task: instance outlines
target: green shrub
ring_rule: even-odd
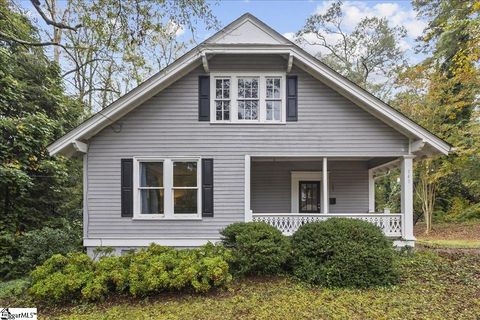
[[[64,255],[68,253],[82,250],[81,230],[77,230],[67,224],[58,228],[45,227],[41,229],[32,231],[25,234],[20,238],[18,246],[20,253],[17,263],[17,273],[22,274],[27,274],[37,266],[41,264],[54,254],[62,254]]]
[[[31,274],[32,284],[29,292],[35,299],[47,302],[53,302],[77,300],[81,298],[81,291],[87,284],[93,280],[94,274],[94,261],[84,253],[70,253],[65,256],[58,254],[54,255],[42,265],[37,267]]]
[[[0,301],[10,300],[9,301],[17,299],[24,295],[26,292],[30,283],[29,279],[20,278],[22,279],[17,279],[4,282],[0,282]]]
[[[463,198],[458,197],[454,197],[451,202],[450,208],[446,214],[443,218],[444,221],[449,222],[462,222],[474,220],[480,220],[480,203],[471,203],[467,200]]]
[[[44,227],[40,229],[33,230],[23,234],[15,234],[4,231],[0,233],[0,278],[7,279],[17,278],[28,275],[35,267],[41,264],[54,254],[64,254],[82,250],[82,231],[81,226],[70,222],[64,221],[60,219],[56,227]]]
[[[289,241],[279,230],[274,227],[262,222],[249,222],[247,223],[235,223],[228,226],[221,232],[223,242],[226,247],[232,249],[233,260],[232,261],[232,268],[235,273],[242,275],[274,275],[282,272],[290,253]]]
[[[305,224],[292,236],[292,254],[293,272],[295,276],[309,283],[331,287],[366,287],[393,284],[398,277],[394,267],[394,257],[395,253],[392,244],[383,234],[379,228],[368,222],[355,219],[337,218],[332,218],[325,221]]]
[[[102,256],[95,264],[94,273],[91,281],[87,282],[81,291],[82,297],[87,300],[98,300],[102,299],[111,292],[123,293],[128,288],[128,267],[131,259],[129,255],[125,256]]]
[[[156,245],[152,245],[147,249],[142,250],[133,255],[129,270],[129,289],[131,294],[135,296],[142,295],[142,296],[164,291],[192,289],[197,292],[205,292],[214,287],[220,287],[229,283],[232,279],[229,269],[228,262],[230,258],[230,253],[222,247],[209,244],[199,249],[185,250],[177,250]]]
[[[112,293],[129,293],[135,296],[143,296],[168,291],[191,290],[197,292],[205,292],[215,287],[221,287],[227,285],[232,279],[229,269],[230,252],[223,247],[208,244],[198,249],[180,250],[154,245],[142,250],[119,257],[115,256],[103,256],[96,262],[83,253],[70,253],[65,256],[59,255],[54,255],[31,273],[32,282],[29,292],[34,299],[52,303],[76,300],[100,300]]]
[[[12,278],[16,272],[16,260],[19,254],[18,245],[18,237],[14,234],[7,231],[0,231],[0,279],[7,279]]]

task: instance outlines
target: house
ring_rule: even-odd
[[[366,220],[377,225],[399,245],[414,245],[412,164],[416,159],[449,153],[450,146],[433,134],[329,68],[250,14],[245,14],[130,92],[47,147],[51,155],[82,156],[84,164],[84,243],[90,254],[96,246],[112,246],[119,252],[155,243],[178,247],[192,247],[219,240],[219,230],[232,223],[242,221],[264,221],[290,235],[303,223],[335,217],[348,217]],[[374,187],[376,175],[395,166],[401,169],[401,213],[385,213],[382,208],[375,208]]]

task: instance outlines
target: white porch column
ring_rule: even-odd
[[[369,169],[368,172],[368,184],[369,204],[369,211],[370,213],[374,213],[375,211],[375,185],[374,174],[373,169]]]
[[[325,157],[323,158],[322,179],[322,195],[321,208],[322,213],[327,214],[328,214],[329,210],[329,204],[328,187],[328,183],[327,158]]]
[[[245,184],[244,188],[245,206],[244,210],[245,212],[245,222],[248,222],[253,220],[252,215],[252,213],[250,205],[250,199],[251,195],[250,192],[251,181],[250,183],[251,177],[251,159],[249,155],[245,155],[244,179],[244,184]]]
[[[414,155],[409,155],[405,156],[401,160],[401,209],[403,216],[403,225],[402,227],[403,239],[409,241],[414,241],[415,239],[413,232],[413,161]]]

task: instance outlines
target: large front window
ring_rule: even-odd
[[[211,108],[211,116],[212,122],[247,123],[285,123],[285,74],[279,73],[266,73],[264,74],[243,72],[235,74],[211,74],[211,96],[213,96]]]
[[[137,192],[135,194],[135,217],[140,218],[191,218],[200,217],[199,209],[200,207],[200,182],[199,159],[147,159],[136,159],[136,180],[135,178]]]

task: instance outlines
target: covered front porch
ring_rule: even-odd
[[[333,217],[341,217],[365,220],[376,225],[389,237],[398,241],[397,244],[414,245],[413,226],[413,189],[412,168],[413,156],[391,157],[352,157],[278,156],[246,156],[245,158],[245,210],[246,221],[262,221],[276,227],[286,235],[292,235],[301,225],[309,222],[320,221]],[[401,171],[400,177],[401,193],[401,212],[390,212],[384,208],[375,208],[375,177],[388,170],[399,167]]]

